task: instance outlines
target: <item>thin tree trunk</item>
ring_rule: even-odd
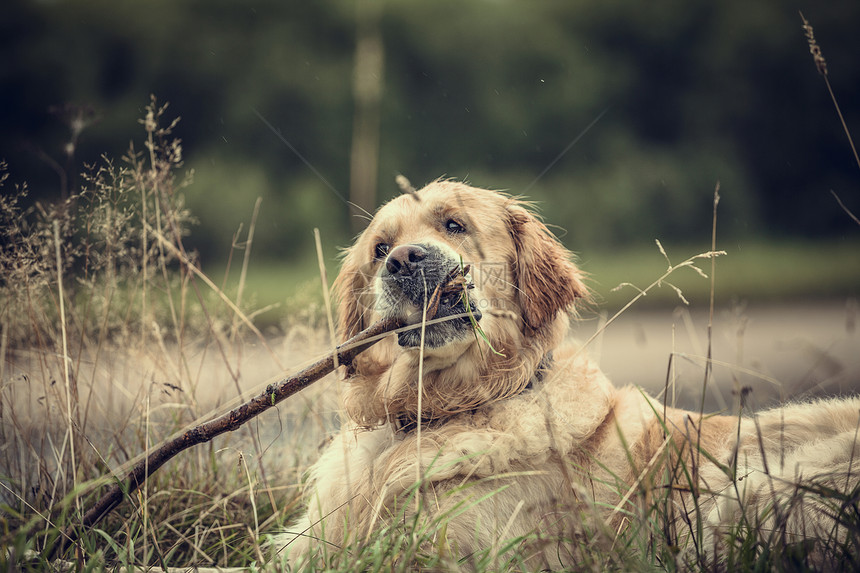
[[[375,209],[378,178],[380,115],[384,70],[384,51],[380,25],[381,3],[377,0],[359,0],[356,4],[356,46],[354,72],[354,114],[350,172],[350,210],[352,231],[356,233],[363,229],[367,221],[362,215]]]

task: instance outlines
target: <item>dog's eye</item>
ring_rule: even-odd
[[[374,255],[376,259],[380,260],[385,258],[388,254],[390,250],[390,245],[386,243],[378,243],[374,249]]]
[[[462,224],[457,221],[453,219],[446,220],[445,227],[446,231],[451,234],[455,234],[464,233],[466,230]]]

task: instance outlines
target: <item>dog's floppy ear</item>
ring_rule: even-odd
[[[357,334],[366,327],[364,317],[364,309],[361,304],[360,297],[366,287],[366,279],[360,267],[356,262],[353,250],[349,250],[345,256],[339,273],[333,284],[334,297],[337,302],[338,310],[338,325],[337,332],[340,344]]]
[[[507,207],[508,227],[515,246],[515,259],[513,265],[514,280],[518,290],[518,299],[526,325],[536,331],[553,320],[558,312],[567,309],[578,299],[589,298],[588,290],[582,281],[582,274],[571,261],[572,254],[552,235],[545,225],[519,203],[512,203]]]

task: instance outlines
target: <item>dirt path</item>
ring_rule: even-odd
[[[177,419],[183,424],[206,419],[236,400],[240,390],[246,397],[262,390],[266,384],[315,360],[328,349],[326,332],[299,328],[285,337],[269,340],[270,352],[252,339],[220,353],[214,343],[163,348],[156,345],[127,352],[104,350],[96,363],[88,356],[74,363],[84,415],[83,424],[90,439],[104,449],[122,437],[130,456],[139,451],[137,427],[150,423],[156,440],[170,434]],[[860,335],[857,331],[858,304],[834,301],[825,303],[805,303],[799,306],[754,304],[744,309],[717,308],[713,332],[714,376],[707,393],[706,410],[713,411],[732,406],[735,386],[751,388],[749,406],[756,408],[775,404],[782,398],[798,399],[810,394],[847,394],[860,392]],[[588,345],[588,350],[616,385],[637,384],[656,396],[663,391],[673,348],[675,353],[675,404],[690,409],[699,409],[707,344],[707,310],[672,310],[634,311],[623,314]],[[10,352],[0,382],[0,399],[11,416],[0,417],[0,435],[33,438],[33,451],[46,452],[51,445],[43,439],[46,428],[55,428],[55,439],[62,441],[66,426],[61,355],[51,351]],[[300,448],[302,456],[309,457],[336,421],[339,383],[331,376],[261,417],[255,427],[264,450],[284,439],[291,444],[306,443],[315,447]],[[576,327],[576,336],[584,342],[600,327],[599,317],[585,317]]]
[[[860,335],[858,331],[858,306],[856,300],[772,305],[753,302],[744,308],[718,307],[715,311],[713,330],[714,381],[707,392],[706,408],[712,411],[733,405],[733,390],[737,385],[750,388],[749,403],[754,408],[775,404],[781,397],[795,399],[810,395],[828,395],[860,392]],[[591,354],[616,384],[631,383],[641,385],[653,394],[661,393],[666,382],[670,355],[675,352],[676,399],[679,406],[699,409],[707,344],[708,310],[676,310],[626,312],[609,326],[590,346]],[[599,317],[589,317],[577,326],[577,336],[584,341],[598,329]]]

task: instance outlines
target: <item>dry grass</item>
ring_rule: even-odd
[[[17,561],[29,550],[45,555],[65,526],[77,522],[108,476],[121,474],[136,458],[167,437],[230,406],[284,372],[307,362],[326,347],[316,321],[293,322],[286,337],[264,339],[242,307],[242,286],[253,236],[253,220],[246,239],[239,291],[233,300],[200,272],[182,243],[192,221],[184,206],[182,191],[191,174],[182,174],[182,148],[171,132],[176,122],[165,122],[165,108],[152,101],[145,111],[143,154],[132,147],[119,165],[107,158],[87,170],[83,188],[58,205],[37,204],[25,208],[27,189],[19,186],[0,196],[1,244],[0,371],[0,532],[0,561],[41,569],[46,563]],[[335,410],[329,380],[248,428],[170,463],[96,530],[83,536],[79,563],[101,567],[113,563],[246,564],[260,559],[259,533],[292,513],[299,477],[296,468],[305,466],[314,448],[287,450],[272,445],[281,440],[317,444],[330,424],[326,410]],[[8,179],[3,165],[0,184]]]

